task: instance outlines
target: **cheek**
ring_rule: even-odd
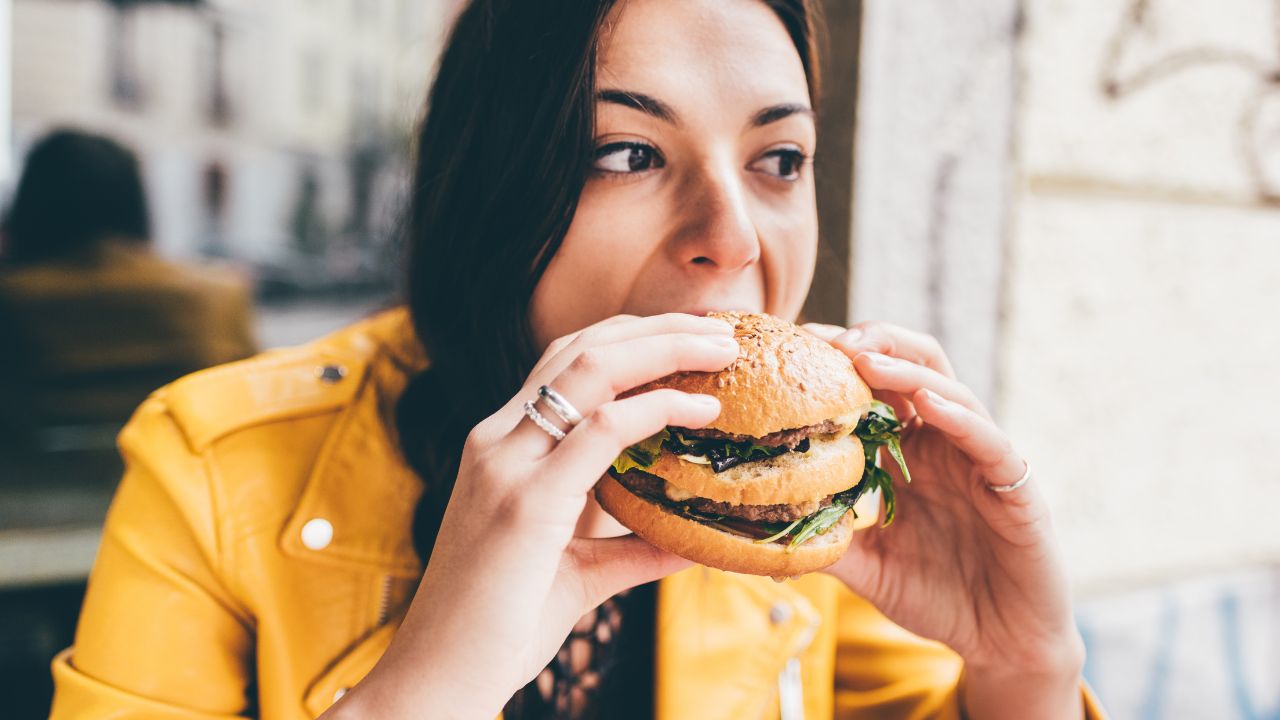
[[[636,284],[662,235],[657,219],[663,214],[650,207],[646,210],[642,205],[623,202],[617,197],[626,193],[609,193],[598,187],[603,181],[593,180],[584,189],[568,233],[536,287],[530,304],[530,324],[541,349],[553,340],[609,317],[625,312],[625,304],[631,288]]]
[[[814,273],[818,246],[818,229],[816,203],[811,182],[807,187],[784,201],[764,203],[766,210],[763,221],[768,227],[761,232],[768,294],[768,306],[771,313],[793,320],[797,317],[807,297]]]

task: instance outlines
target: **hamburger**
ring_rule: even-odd
[[[733,325],[740,348],[737,360],[719,372],[678,372],[627,392],[627,396],[662,388],[717,396],[722,412],[710,426],[698,429],[670,427],[622,452],[595,487],[595,496],[602,507],[631,531],[658,547],[707,566],[735,572],[777,577],[796,576],[831,565],[848,549],[860,510],[872,521],[879,510],[874,490],[883,501],[885,526],[895,517],[892,478],[878,463],[880,447],[885,447],[910,481],[899,443],[900,425],[890,407],[875,400],[848,357],[827,342],[786,321],[769,315],[726,312],[708,314]]]

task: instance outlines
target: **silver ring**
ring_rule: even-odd
[[[987,482],[986,484],[989,489],[998,493],[1004,493],[1011,492],[1018,489],[1028,482],[1032,473],[1029,461],[1024,459],[1026,470],[1020,479],[1013,483],[1004,485],[998,485]]]
[[[561,430],[544,417],[535,407],[535,401],[527,401],[523,406],[525,415],[529,417],[537,426],[551,436],[557,441],[563,440],[566,436],[565,432]]]
[[[572,427],[582,422],[583,417],[577,409],[559,393],[547,385],[541,385],[538,390],[538,395],[557,416],[568,425]]]

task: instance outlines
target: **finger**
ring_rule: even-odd
[[[854,357],[855,368],[871,388],[878,390],[891,390],[910,397],[922,388],[927,388],[951,401],[958,403],[980,415],[989,418],[989,414],[973,392],[964,384],[933,369],[905,360],[874,352],[864,352]]]
[[[896,417],[903,426],[907,426],[916,417],[916,413],[908,395],[890,390],[876,390],[872,393],[874,398],[889,405],[894,411]]]
[[[949,360],[938,341],[930,335],[909,330],[896,325],[875,321],[870,321],[857,324],[830,341],[852,358],[863,352],[876,352],[905,360],[931,368],[946,376],[954,379],[956,375]]]
[[[803,329],[820,338],[827,341],[831,341],[840,335],[846,333],[846,328],[840,326],[820,323],[807,323],[801,326]]]
[[[664,577],[693,565],[691,561],[657,548],[635,535],[603,539],[575,539],[567,548],[582,583],[584,611],[598,605],[608,598],[620,592]]]
[[[530,372],[531,376],[537,374],[543,366],[588,329],[616,324],[622,322],[638,319],[635,315],[620,314],[612,316],[587,327],[553,340],[549,345]]]
[[[682,333],[640,337],[586,349],[579,353],[560,374],[545,383],[560,394],[585,417],[601,405],[612,400],[622,392],[675,372],[686,371],[716,371],[728,366],[738,355],[739,347],[734,338],[720,335],[699,335]],[[517,423],[508,437],[514,446],[544,453],[550,450],[548,435],[531,421]],[[550,415],[545,405],[539,404],[544,415]]]
[[[683,313],[668,313],[660,315],[641,317],[627,315],[614,317],[600,322],[552,342],[531,373],[530,378],[553,377],[559,374],[583,349],[646,336],[677,333],[733,336],[733,326],[722,320]]]
[[[558,484],[558,489],[571,497],[579,497],[588,490],[624,449],[659,432],[669,425],[699,429],[719,416],[720,402],[713,396],[685,393],[671,389],[660,389],[603,404],[570,432],[549,457],[546,474],[549,482]]]
[[[925,388],[917,392],[913,397],[917,412],[924,421],[946,435],[958,449],[968,456],[985,482],[995,485],[1007,485],[1019,481],[1026,469],[1026,462],[1015,450],[1007,435],[988,418],[979,415],[962,405],[952,402]]]

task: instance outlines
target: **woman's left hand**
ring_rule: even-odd
[[[1073,619],[1066,577],[1051,526],[1049,508],[1034,478],[1012,492],[995,493],[987,485],[1009,485],[1021,479],[1029,467],[971,390],[957,380],[950,363],[935,338],[884,323],[862,323],[850,329],[812,324],[804,326],[848,355],[877,398],[893,407],[903,425],[902,448],[913,482],[907,486],[893,461],[883,463],[896,482],[897,514],[893,526],[858,531],[847,554],[827,570],[897,623],[915,634],[945,643],[966,661],[966,704],[972,718],[1001,716],[1000,706],[1022,712],[1021,717],[1056,717],[1062,704],[1046,703],[1052,714],[1027,714],[1010,693],[1036,692],[1035,679],[1043,680],[1042,699],[1051,687],[1075,697],[1064,717],[1081,717],[1079,681],[1084,649]]]

